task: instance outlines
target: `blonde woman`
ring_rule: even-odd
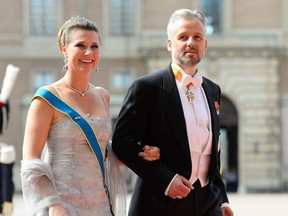
[[[22,177],[24,199],[31,215],[68,216],[96,216],[113,216],[113,206],[111,207],[109,200],[109,194],[106,189],[101,164],[101,158],[96,157],[83,133],[86,129],[82,131],[79,126],[75,124],[74,120],[48,103],[46,98],[37,93],[32,101],[28,114],[23,146]],[[98,66],[100,54],[100,41],[99,32],[94,23],[82,17],[71,17],[61,28],[58,35],[59,48],[64,57],[65,62],[63,78],[48,86],[42,87],[40,91],[48,92],[65,103],[78,114],[77,118],[82,119],[90,126],[96,135],[101,157],[105,158],[105,152],[107,148],[107,144],[111,136],[111,123],[109,117],[109,109],[110,95],[104,88],[95,86],[89,83],[90,75]],[[151,148],[141,156],[148,160],[154,160],[159,158],[159,150],[155,148]],[[46,160],[41,160],[41,156],[46,142],[48,156]]]

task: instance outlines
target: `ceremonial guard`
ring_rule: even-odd
[[[17,76],[19,71],[19,68],[9,64],[6,69],[6,73],[3,82],[2,88],[0,94],[0,215],[7,216],[11,216],[13,209],[12,201],[14,192],[13,173],[13,168],[16,157],[15,149],[13,145],[5,143],[1,141],[1,135],[6,131],[8,127],[9,113],[9,104],[8,100]]]

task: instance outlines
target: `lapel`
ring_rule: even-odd
[[[179,144],[183,150],[185,155],[189,161],[191,160],[188,140],[184,115],[182,107],[181,101],[178,90],[172,70],[170,65],[163,71],[163,84],[161,92],[163,101],[164,108],[169,123],[174,132]],[[215,106],[215,102],[218,101],[218,92],[213,91],[207,80],[203,78],[202,86],[204,90],[207,100],[210,112],[211,120],[212,134],[212,144],[211,161],[210,165],[212,166],[210,171],[216,170],[214,168],[217,164],[218,141],[219,131],[220,126],[218,117],[216,111]]]
[[[210,112],[211,119],[212,135],[212,144],[211,161],[210,166],[216,166],[217,164],[217,155],[218,149],[219,133],[220,125],[215,106],[215,101],[219,102],[218,95],[218,93],[213,91],[205,78],[203,76],[203,81],[202,86],[204,90],[207,100]],[[210,171],[213,171],[215,169],[210,169]]]
[[[169,65],[163,73],[163,84],[161,93],[161,97],[163,101],[164,109],[166,112],[166,116],[171,127],[179,143],[175,145],[180,145],[187,159],[191,160],[190,157],[190,153],[188,139],[186,129],[186,125],[183,111],[180,97],[178,91],[173,72],[172,73],[171,65]]]

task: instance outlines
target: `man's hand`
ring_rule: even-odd
[[[221,209],[223,216],[233,216],[234,214],[230,207],[222,207]]]
[[[187,196],[193,188],[191,182],[190,182],[185,178],[183,176],[177,175],[173,181],[170,187],[168,192],[168,196],[172,198],[173,199],[182,199],[182,198]]]

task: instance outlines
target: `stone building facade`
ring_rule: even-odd
[[[208,51],[200,67],[202,74],[218,83],[222,89],[221,120],[223,129],[221,134],[222,144],[223,176],[228,177],[233,174],[229,182],[235,184],[231,190],[240,192],[261,191],[288,191],[288,107],[288,60],[288,0],[183,0],[106,0],[9,0],[9,3],[1,4],[0,11],[0,81],[2,81],[7,64],[13,63],[21,69],[10,99],[11,107],[11,115],[8,129],[4,135],[0,137],[1,141],[15,145],[17,152],[14,176],[17,187],[20,191],[20,179],[19,171],[23,136],[26,116],[31,98],[36,89],[42,85],[51,83],[62,76],[63,59],[57,48],[56,39],[57,31],[63,22],[72,16],[81,15],[96,22],[101,32],[101,49],[100,72],[92,75],[92,83],[106,88],[111,94],[111,117],[113,122],[117,117],[124,95],[129,85],[137,77],[166,66],[170,63],[170,54],[166,48],[166,26],[170,15],[175,9],[188,8],[204,10],[208,17]]]

